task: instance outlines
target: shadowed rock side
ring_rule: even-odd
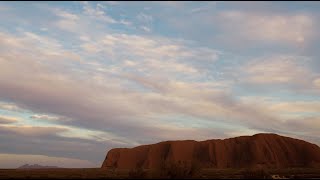
[[[111,149],[107,154],[106,158],[102,164],[102,168],[110,167],[122,169],[129,169],[138,167],[149,168],[159,168],[163,162],[169,162],[188,161],[186,162],[197,161],[204,168],[236,168],[259,167],[277,168],[296,167],[312,167],[320,165],[320,150],[319,146],[300,140],[281,136],[274,134],[257,134],[252,136],[244,136],[221,140],[209,140],[197,142],[192,140],[178,141],[171,141],[161,142],[156,144],[139,146],[134,148],[119,148]]]

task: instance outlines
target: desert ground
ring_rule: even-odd
[[[64,179],[123,179],[146,178],[158,178],[155,171],[147,170],[142,170],[146,173],[138,173],[131,170],[118,170],[95,168],[86,168],[76,169],[63,168],[59,169],[34,169],[30,170],[24,169],[0,169],[0,179]],[[250,171],[246,169],[202,169],[200,175],[194,177],[194,178],[209,179],[217,178],[220,179],[231,179],[254,178],[259,178],[263,179],[266,174],[270,176],[265,178],[281,178],[294,179],[298,178],[311,179],[320,179],[320,169],[311,169],[293,168],[291,169],[272,169],[266,170],[262,173],[255,171]]]

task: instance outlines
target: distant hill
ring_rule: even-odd
[[[245,168],[256,167],[277,168],[300,167],[316,167],[320,166],[320,147],[305,141],[282,136],[274,134],[258,134],[251,136],[243,136],[221,140],[221,139],[201,141],[199,142],[191,140],[177,141],[166,141],[155,144],[139,146],[134,148],[117,148],[109,150],[101,168],[114,167],[112,168],[129,169],[138,167],[147,168],[159,168],[164,163],[191,162],[193,161],[199,163],[204,168]]]
[[[36,164],[31,165],[27,164],[23,165],[17,168],[20,169],[44,169],[55,168],[59,168],[61,167],[53,166],[44,166]]]

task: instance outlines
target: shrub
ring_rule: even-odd
[[[146,172],[141,168],[134,168],[136,169],[131,169],[129,173],[129,178],[132,179],[141,179],[146,178]]]
[[[163,162],[157,172],[154,178],[160,178],[179,179],[184,179],[200,177],[201,168],[200,164],[196,161],[189,161],[191,162],[184,161],[180,161],[178,162],[174,162],[168,163]]]
[[[246,179],[270,179],[271,177],[271,176],[265,169],[261,168],[257,169],[246,169],[243,173],[243,177]]]

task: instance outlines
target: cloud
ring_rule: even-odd
[[[255,108],[262,110],[266,114],[275,114],[274,118],[270,120],[275,121],[274,128],[269,123],[265,122],[266,128],[272,128],[268,131],[302,139],[310,140],[312,142],[320,144],[319,138],[316,138],[318,135],[317,129],[319,128],[319,122],[320,122],[318,118],[320,105],[317,101],[313,100],[297,100],[285,101],[280,98],[259,96],[250,96],[246,97],[242,97],[241,102],[248,106],[255,106]],[[261,129],[263,127],[257,127]]]
[[[79,26],[79,21],[80,19],[78,15],[70,13],[69,12],[58,9],[54,9],[53,11],[60,19],[55,23],[57,27],[59,27],[61,29],[73,32],[76,31]]]
[[[94,36],[100,34],[101,30],[105,30],[105,31],[109,30],[109,26],[105,25],[114,24],[118,24],[130,27],[133,24],[127,20],[123,19],[115,19],[111,16],[107,14],[106,9],[103,3],[80,2],[81,9],[80,12],[72,13],[66,10],[60,8],[50,9],[51,11],[58,19],[50,24],[54,25],[52,26],[71,33],[77,34],[90,36]]]
[[[246,73],[246,77],[245,81],[248,81],[252,83],[260,84],[264,85],[269,84],[296,84],[300,86],[304,85],[310,87],[310,82],[311,84],[313,78],[316,76],[307,65],[309,60],[305,57],[294,56],[280,55],[271,56],[257,59],[251,61],[241,68],[245,75]]]
[[[19,119],[14,117],[0,116],[0,124],[10,124],[15,123],[19,121]]]
[[[16,105],[12,103],[0,102],[0,109],[4,110],[15,111],[19,111],[22,109]]]
[[[19,154],[2,154],[4,153],[0,154],[0,167],[4,169],[9,168],[17,168],[25,164],[37,164],[45,166],[56,166],[66,168],[87,168],[98,167],[101,165],[95,164],[86,160],[76,159],[70,158],[54,157],[39,155]]]
[[[310,50],[314,47],[319,38],[316,30],[319,25],[316,20],[319,14],[310,10],[313,5],[309,4],[292,5],[295,6],[303,6],[309,10],[302,11],[284,6],[281,4],[266,2],[249,3],[225,2],[221,2],[217,5],[209,5],[203,2],[203,6],[201,3],[189,4],[180,9],[176,8],[171,8],[161,15],[161,22],[167,26],[166,30],[172,32],[177,36],[196,41],[202,44],[209,45],[233,52],[239,55],[246,55],[253,54],[253,48],[256,54],[271,52],[272,53],[281,51],[286,52],[295,51],[305,55],[310,54]],[[189,21],[184,21],[186,16]]]
[[[177,1],[160,1],[162,2],[158,1],[160,2],[154,2],[160,5],[174,8],[180,8],[184,7],[187,2]]]
[[[320,89],[320,78],[316,79],[313,81],[314,86]]]
[[[320,104],[315,100],[294,100],[286,101],[281,99],[281,98],[257,96],[249,96],[247,97],[241,97],[241,101],[248,105],[248,106],[252,106],[255,105],[257,109],[258,108],[263,109],[263,111],[267,114],[276,114],[276,118],[278,119],[279,123],[283,123],[285,121],[295,119],[302,122],[304,118],[309,117],[317,116],[320,109]]]
[[[22,32],[18,35],[14,36],[11,34],[0,32],[0,38],[3,40],[0,40],[0,46],[2,49],[3,57],[2,55],[1,59],[5,58],[9,56],[12,57],[21,53],[16,50],[13,52],[9,53],[4,51],[13,51],[12,49],[18,49],[22,51],[26,57],[32,57],[36,60],[48,58],[47,59],[65,60],[66,59],[73,60],[77,60],[82,59],[74,52],[65,50],[61,44],[55,39],[48,37],[44,36],[40,36],[37,34],[30,32]],[[38,56],[33,57],[35,53]],[[31,45],[35,48],[30,48]],[[6,61],[1,60],[4,62]]]
[[[11,9],[11,8],[3,4],[1,4],[0,7],[0,11],[7,11]]]
[[[60,17],[70,20],[77,21],[75,20],[79,20],[79,17],[75,14],[65,11],[59,9],[55,9],[55,14],[59,16]]]
[[[145,26],[140,26],[141,29],[147,32],[151,32],[151,29]]]
[[[137,36],[119,35],[108,36],[100,42],[109,46],[117,48],[120,41],[128,52],[144,58],[147,61],[128,63],[132,66],[139,62],[139,67],[143,70],[152,73],[149,75],[135,76],[131,73],[120,72],[116,77],[103,76],[103,74],[93,73],[92,79],[86,79],[89,78],[76,71],[65,71],[61,69],[61,74],[51,70],[55,66],[49,66],[45,63],[38,64],[27,56],[19,56],[19,62],[9,56],[0,61],[1,65],[10,71],[1,72],[1,76],[0,83],[5,87],[1,92],[1,96],[15,102],[19,105],[27,106],[31,111],[36,112],[55,114],[73,119],[72,125],[99,130],[110,131],[120,137],[133,137],[132,142],[140,140],[140,135],[133,135],[146,129],[150,129],[150,133],[148,137],[153,138],[162,137],[164,131],[160,131],[154,123],[161,120],[154,119],[160,114],[165,113],[167,117],[171,114],[184,114],[201,118],[209,119],[213,117],[224,117],[224,112],[229,112],[226,107],[221,101],[228,101],[228,95],[225,95],[214,87],[220,83],[206,84],[207,83],[192,84],[185,82],[167,81],[164,77],[157,79],[158,75],[166,74],[169,78],[171,75],[190,74],[192,77],[197,72],[195,68],[184,66],[182,62],[175,62],[175,60],[184,60],[184,57],[190,58],[195,57],[202,52],[215,53],[205,49],[190,49],[178,44],[168,45],[162,42],[171,42],[169,41],[158,41]],[[131,90],[127,88],[133,85],[127,84],[128,80],[135,83],[140,87],[153,90],[148,93],[139,91],[134,88]],[[163,57],[172,58],[171,62],[162,61]],[[27,67],[20,64],[21,60],[26,62],[30,65]],[[172,130],[167,130],[174,134],[178,135],[180,131]],[[15,76],[16,81],[9,81],[11,76]],[[124,129],[133,129],[130,131],[124,131]],[[131,61],[125,60],[126,64]],[[154,47],[158,51],[153,51]],[[152,133],[156,131],[160,134]],[[56,132],[60,134],[64,132]]]
[[[212,63],[217,60],[219,56],[219,52],[215,50],[203,47],[190,47],[182,42],[172,40],[163,38],[150,38],[142,36],[122,34],[108,34],[96,41],[83,43],[82,48],[89,53],[94,54],[100,53],[100,55],[108,57],[109,61],[118,62],[135,61],[136,65],[132,71],[140,71],[143,73],[147,72],[163,74],[161,71],[168,71],[185,74],[196,71],[205,73],[203,63],[210,62]],[[118,64],[113,64],[121,69]],[[171,73],[170,75],[177,76]]]
[[[119,21],[119,24],[122,24],[127,26],[131,26],[133,23],[129,21],[125,20],[124,21],[123,19]]]
[[[191,13],[193,14],[198,13],[207,13],[207,11],[211,9],[216,7],[218,3],[217,1],[212,1],[210,2],[203,2],[201,3],[206,3],[202,6],[196,7],[191,9],[190,12]]]
[[[41,112],[41,114],[54,114],[72,119],[73,121],[60,123],[79,127],[109,132],[118,138],[126,139],[130,137],[132,142],[139,142],[142,137],[149,137],[143,141],[148,142],[159,140],[164,140],[165,134],[169,133],[173,136],[180,137],[179,132],[187,136],[188,132],[197,132],[204,129],[194,129],[190,127],[193,123],[185,123],[186,130],[171,128],[175,126],[175,121],[169,122],[165,128],[158,125],[162,118],[167,118],[173,115],[182,115],[203,120],[212,123],[220,123],[230,126],[235,123],[248,129],[257,129],[261,131],[279,130],[277,124],[281,122],[279,118],[258,107],[246,104],[236,99],[231,92],[231,84],[222,81],[204,82],[193,83],[184,79],[189,76],[192,78],[197,77],[201,78],[202,74],[198,72],[198,67],[186,60],[197,59],[206,61],[206,57],[216,57],[216,51],[200,47],[192,48],[179,42],[162,39],[156,39],[120,34],[107,35],[96,43],[102,45],[97,47],[101,48],[100,53],[107,53],[109,64],[97,63],[93,65],[85,64],[87,68],[105,68],[107,71],[100,72],[95,69],[85,69],[85,75],[80,71],[72,71],[60,68],[60,73],[51,70],[56,66],[50,66],[45,63],[38,63],[27,56],[22,55],[13,57],[7,56],[0,61],[1,66],[9,70],[0,72],[0,83],[3,88],[0,92],[0,96],[29,109],[34,112]],[[71,134],[66,132],[59,129],[50,129],[54,134]],[[112,62],[116,62],[117,71],[108,71]],[[141,70],[142,74],[130,72],[128,68],[135,70]],[[227,134],[233,130],[221,128],[226,131],[220,133]],[[22,61],[28,63],[28,67],[21,65]],[[17,81],[8,81],[14,76]],[[59,66],[69,61],[61,61]],[[204,135],[191,138],[204,138]],[[211,56],[206,56],[202,52],[206,52]],[[22,133],[13,128],[14,132]],[[253,72],[260,68],[255,67]],[[201,52],[203,57],[198,57]],[[88,72],[92,74],[88,78]],[[205,133],[211,131],[207,129]]]
[[[212,7],[197,7],[199,8],[194,8],[189,12],[194,13],[200,13],[208,10]]]
[[[104,9],[100,3],[96,4],[96,7],[92,7],[91,4],[92,3],[82,3],[83,5],[83,11],[84,15],[88,16],[93,19],[96,20],[98,20],[107,23],[115,23],[118,22],[111,17],[107,15],[103,9]]]
[[[67,128],[59,127],[41,127],[27,126],[5,125],[7,126],[2,125],[0,127],[2,131],[10,133],[15,133],[19,135],[36,136],[45,136],[57,134],[68,130]]]
[[[121,139],[104,132],[98,132],[85,129],[79,130],[79,129],[66,126],[38,126],[14,125],[8,124],[10,125],[0,125],[0,131],[1,135],[0,140],[2,142],[0,145],[1,153],[14,154],[46,155],[49,156],[64,157],[78,159],[85,159],[95,164],[95,167],[100,166],[105,156],[106,151],[112,147],[124,147],[130,145],[130,142]]]
[[[119,5],[120,2],[116,1],[105,1],[104,3],[108,4],[109,5],[114,5],[112,6],[116,5]]]
[[[7,93],[10,93],[9,98],[15,101],[19,99],[25,102],[18,101],[19,104],[24,104],[28,101],[33,101],[35,106],[30,109],[37,111],[34,107],[39,107],[42,109],[39,105],[48,101],[47,107],[50,113],[50,105],[54,110],[53,106],[55,106],[59,109],[58,115],[62,109],[58,108],[58,104],[62,103],[71,107],[78,103],[86,109],[88,108],[94,110],[98,104],[91,107],[84,105],[93,101],[86,95],[92,94],[91,84],[90,81],[85,81],[90,84],[84,85],[79,84],[72,80],[75,76],[62,75],[53,71],[52,68],[62,65],[57,64],[45,65],[49,61],[48,56],[45,57],[39,56],[39,52],[34,52],[40,60],[47,60],[38,62],[29,55],[26,55],[25,50],[23,54],[19,53],[19,49],[15,47],[16,56],[12,57],[11,54],[6,53],[0,60],[1,65],[5,70],[1,71],[1,84],[8,88]],[[6,90],[2,88],[1,93],[1,97],[6,97]],[[80,98],[82,95],[83,99],[78,102],[73,101]],[[27,45],[23,48],[31,47],[36,48],[36,46]],[[12,77],[16,79],[16,81],[11,81]],[[19,91],[13,92],[12,88]],[[83,109],[83,110],[83,114],[88,111]],[[19,57],[19,61],[13,60]],[[25,62],[30,66],[24,66]],[[89,120],[88,114],[82,117],[87,117]],[[13,97],[20,94],[20,97]],[[52,63],[56,63],[58,61],[52,61]],[[19,86],[20,90],[18,90],[19,88],[13,88]],[[39,93],[37,98],[36,99],[37,93]],[[65,112],[69,111],[65,109],[66,111],[62,110]]]
[[[284,124],[289,130],[290,128],[290,132],[295,132],[296,134],[300,134],[311,137],[319,137],[320,135],[319,131],[318,131],[320,127],[320,119],[317,117],[308,117],[304,118],[294,119],[287,120]]]
[[[144,72],[148,72],[151,70],[158,74],[165,73],[171,74],[178,73],[189,75],[193,75],[192,74],[196,75],[196,73],[200,73],[197,69],[189,65],[181,63],[175,62],[170,62],[154,60],[148,60],[143,62],[132,65],[134,64],[131,64],[127,65],[128,63],[128,61],[125,63],[127,67],[132,68],[138,68],[139,71]],[[144,63],[144,66],[141,65]]]
[[[40,120],[45,120],[54,121],[61,120],[61,117],[47,115],[45,114],[35,114],[31,116],[30,117],[30,118]]]
[[[140,13],[137,15],[137,19],[142,22],[145,23],[152,23],[153,21],[153,17],[150,15],[148,15],[144,13]]]
[[[39,29],[42,31],[48,31],[48,28],[44,27]]]
[[[234,29],[235,26],[238,33],[235,35],[239,38],[257,41],[261,41],[283,43],[297,44],[298,43],[304,43],[304,41],[308,40],[311,35],[313,27],[313,18],[308,15],[302,14],[289,15],[279,14],[263,14],[240,11],[225,11],[220,13],[220,17],[222,22],[222,28],[228,32],[235,30]]]
[[[309,101],[311,102],[305,101],[297,101],[293,102],[282,102],[274,104],[270,107],[270,110],[274,112],[280,111],[278,112],[282,113],[284,112],[295,113],[303,113],[314,112],[316,113],[320,111],[320,103],[316,101]]]

